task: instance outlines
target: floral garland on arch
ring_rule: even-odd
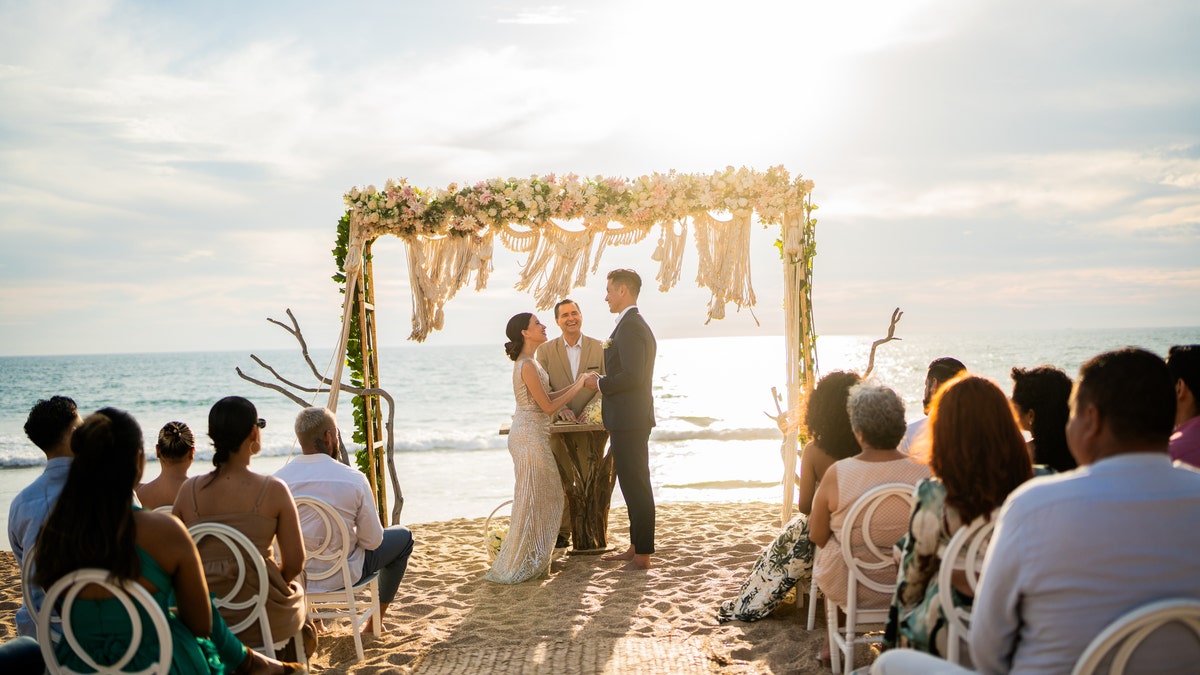
[[[574,174],[490,179],[466,187],[453,183],[443,189],[414,187],[405,179],[388,180],[383,189],[354,187],[344,196],[348,215],[358,241],[368,241],[388,233],[406,240],[413,293],[413,330],[409,338],[420,342],[443,325],[443,307],[475,274],[477,290],[485,287],[495,239],[511,250],[530,255],[515,286],[531,293],[542,311],[586,281],[587,271],[596,272],[605,246],[638,243],[657,225],[661,230],[653,259],[661,265],[656,277],[663,292],[677,283],[688,222],[695,224],[701,252],[697,283],[714,293],[708,309],[708,320],[723,318],[727,301],[740,308],[755,304],[749,269],[749,224],[754,213],[762,224],[782,224],[789,214],[802,213],[813,186],[812,181],[792,176],[780,165],[763,171],[731,167],[709,174],[655,173],[634,179],[603,177],[582,178]],[[710,217],[714,211],[733,215],[729,221]],[[582,226],[566,227],[564,221],[582,222]]]

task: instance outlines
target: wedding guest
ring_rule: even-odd
[[[952,357],[940,357],[932,361],[928,366],[923,395],[923,411],[927,416],[934,395],[940,386],[962,372],[966,371],[965,365],[960,361]],[[928,424],[928,417],[923,417],[907,426],[904,437],[898,447],[901,452],[910,453],[916,449],[919,443],[924,442],[923,436]]]
[[[536,360],[548,374],[551,391],[566,389],[576,381],[581,373],[594,372],[604,375],[604,351],[600,340],[582,334],[583,318],[578,303],[568,298],[557,303],[554,308],[556,321],[562,335],[539,346],[536,353]],[[574,465],[589,466],[592,457],[603,453],[603,434],[580,434],[573,437],[574,447],[569,449],[562,434],[551,435],[551,449],[560,468],[560,476],[574,475]],[[570,422],[576,422],[590,402],[601,397],[599,391],[584,388],[559,411],[558,417]],[[570,545],[572,526],[569,500],[564,500],[563,515],[554,548],[564,548]],[[592,448],[593,443],[600,443],[600,448]]]
[[[34,583],[46,589],[67,574],[82,568],[106,569],[117,583],[138,583],[148,590],[167,618],[171,636],[171,673],[178,675],[206,675],[219,672],[248,673],[288,673],[302,671],[302,667],[267,658],[245,647],[233,636],[211,604],[196,548],[181,521],[169,515],[134,507],[134,489],[145,463],[141,429],[131,415],[119,409],[105,408],[89,416],[72,436],[71,445],[75,457],[59,498],[44,525],[35,550]],[[80,648],[100,664],[112,664],[126,652],[132,637],[132,624],[122,603],[96,589],[84,588],[71,615],[72,633]],[[156,632],[145,630],[127,669],[145,669],[159,654]],[[64,639],[54,648],[62,664],[83,673],[84,662]],[[142,626],[149,625],[149,617],[139,609]]]
[[[342,517],[355,544],[348,557],[352,577],[358,581],[378,571],[380,594],[380,619],[386,613],[403,579],[414,544],[412,532],[401,526],[383,527],[376,509],[374,496],[366,476],[360,471],[338,461],[339,434],[333,412],[321,407],[310,407],[301,411],[295,420],[294,429],[303,454],[293,459],[275,473],[275,477],[287,484],[295,496],[315,498],[334,507]],[[327,536],[317,515],[306,513],[300,522],[306,543],[313,544]],[[325,579],[309,579],[306,586],[309,592],[327,592],[341,589],[340,578],[335,576]]]
[[[310,654],[315,647],[315,629],[305,623],[306,611],[304,589],[297,578],[304,567],[305,553],[296,507],[287,485],[279,479],[252,472],[249,467],[251,458],[261,450],[261,430],[265,425],[252,402],[240,396],[229,396],[218,401],[209,411],[208,434],[214,446],[213,472],[187,480],[181,487],[172,512],[189,527],[198,523],[220,523],[234,528],[249,538],[267,563],[268,583],[267,613],[273,639],[278,642],[293,636],[305,626],[305,648]],[[224,544],[210,536],[201,541],[199,549],[208,585],[221,597],[230,592],[238,578],[241,567],[235,554]],[[237,635],[241,641],[254,646],[262,646],[262,631],[257,621]],[[225,608],[224,619],[233,624],[240,622],[249,612]],[[281,559],[276,563],[270,546],[277,539]],[[257,579],[244,588],[246,597],[234,597],[235,602],[248,598]]]
[[[1070,450],[1081,467],[1075,471],[1030,480],[1011,494],[1001,509],[972,612],[970,651],[976,668],[983,673],[1069,673],[1088,644],[1117,618],[1147,603],[1167,598],[1200,599],[1199,531],[1195,526],[1195,514],[1200,512],[1200,471],[1173,466],[1166,452],[1174,421],[1175,380],[1162,359],[1146,350],[1127,348],[1094,356],[1082,366],[1072,401],[1067,433]],[[1190,631],[1162,631],[1152,648],[1135,652],[1126,672],[1193,673],[1200,651]],[[871,673],[961,673],[969,671],[923,653],[900,649],[886,652],[872,665]]]
[[[23,573],[30,562],[27,556],[33,550],[43,523],[57,501],[67,479],[73,456],[70,439],[73,431],[81,422],[75,401],[68,397],[60,395],[36,402],[31,411],[23,428],[30,440],[45,453],[47,460],[43,473],[13,499],[9,507],[8,529],[9,543],[18,567]],[[23,604],[16,612],[15,619],[18,635],[37,638],[37,628],[27,608]],[[36,607],[40,606],[43,596],[42,590],[36,587],[31,589],[30,598]]]
[[[193,431],[183,422],[174,421],[166,424],[160,431],[155,449],[160,469],[159,477],[147,483],[141,484],[137,489],[137,497],[143,508],[151,509],[173,505],[180,488],[187,479],[187,475],[194,458],[195,445]]]
[[[1168,352],[1167,364],[1175,381],[1176,408],[1175,419],[1175,429],[1170,439],[1169,454],[1173,460],[1180,461],[1195,467],[1200,467],[1200,402],[1196,399],[1200,391],[1200,345],[1188,345],[1184,346],[1172,346]]]
[[[817,489],[810,521],[810,538],[815,545],[822,547],[815,556],[813,577],[828,602],[846,603],[848,591],[848,572],[838,539],[845,515],[858,498],[874,487],[888,483],[914,484],[930,476],[930,468],[896,449],[905,434],[904,404],[891,388],[863,383],[851,388],[847,406],[852,430],[861,449],[859,454],[836,462],[829,468]],[[895,543],[904,533],[910,508],[907,501],[888,499],[881,503],[874,513],[870,537],[873,541]],[[861,588],[857,600],[859,607],[886,608],[892,596]],[[891,584],[896,580],[897,566],[891,565],[874,571],[870,576],[877,582]],[[851,545],[855,557],[867,554],[866,537],[858,529]],[[829,659],[829,644],[827,639],[819,657],[823,662]]]
[[[1013,368],[1010,373],[1013,380],[1012,401],[1016,409],[1021,428],[1032,433],[1028,445],[1034,464],[1047,467],[1056,472],[1062,472],[1074,469],[1077,465],[1068,448],[1066,436],[1066,424],[1069,417],[1069,399],[1072,389],[1072,381],[1064,371],[1050,366],[1043,366],[1032,369]]]
[[[857,373],[837,371],[827,375],[820,380],[808,400],[805,418],[805,426],[811,439],[804,447],[801,460],[799,514],[788,522],[777,537],[761,554],[733,600],[724,602],[718,610],[717,621],[754,621],[769,615],[797,583],[810,584],[814,549],[809,537],[808,520],[817,486],[825,473],[836,461],[858,454],[860,448],[850,424],[847,402],[851,388],[861,380]]]
[[[931,403],[929,461],[932,477],[918,483],[907,536],[903,541],[903,556],[885,642],[889,646],[903,646],[939,655],[947,652],[945,613],[938,599],[938,576],[943,561],[940,555],[956,532],[981,516],[989,520],[1010,493],[1033,475],[1030,456],[1012,409],[1003,392],[989,380],[963,373],[941,387]],[[970,586],[955,586],[953,596],[956,607],[971,607]]]

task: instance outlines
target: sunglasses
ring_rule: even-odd
[[[256,424],[257,427],[261,429],[266,427],[266,420],[262,418],[258,418]]]

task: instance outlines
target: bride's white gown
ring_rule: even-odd
[[[485,578],[494,582],[516,584],[535,577],[548,567],[561,520],[564,503],[564,494],[555,460],[550,448],[550,420],[533,399],[520,374],[524,361],[533,362],[544,390],[549,390],[548,376],[539,364],[531,359],[522,359],[514,364],[513,384],[516,407],[508,438],[508,447],[513,459],[516,479],[509,531],[503,542],[500,550]]]

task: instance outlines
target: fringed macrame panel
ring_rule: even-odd
[[[547,223],[541,230],[541,235],[535,246],[514,287],[518,290],[530,291],[539,310],[546,310],[568,295],[573,288],[585,285],[590,255],[595,233],[590,229],[572,231]]]
[[[406,239],[413,307],[411,340],[423,342],[432,330],[440,330],[444,324],[444,306],[467,282],[472,272],[476,273],[476,289],[480,290],[485,287],[491,268],[492,243],[493,235],[489,230],[482,236],[451,236],[436,238],[413,237]]]
[[[696,246],[699,257],[697,284],[713,292],[708,309],[708,321],[725,318],[725,304],[732,302],[739,308],[753,306],[756,301],[750,277],[750,213],[735,214],[731,221],[718,221],[705,212],[694,217]]]
[[[651,259],[659,263],[659,271],[655,279],[659,282],[659,292],[667,292],[676,285],[681,273],[682,262],[687,236],[687,226],[685,220],[681,219],[676,222],[665,222],[661,224],[659,240]]]

